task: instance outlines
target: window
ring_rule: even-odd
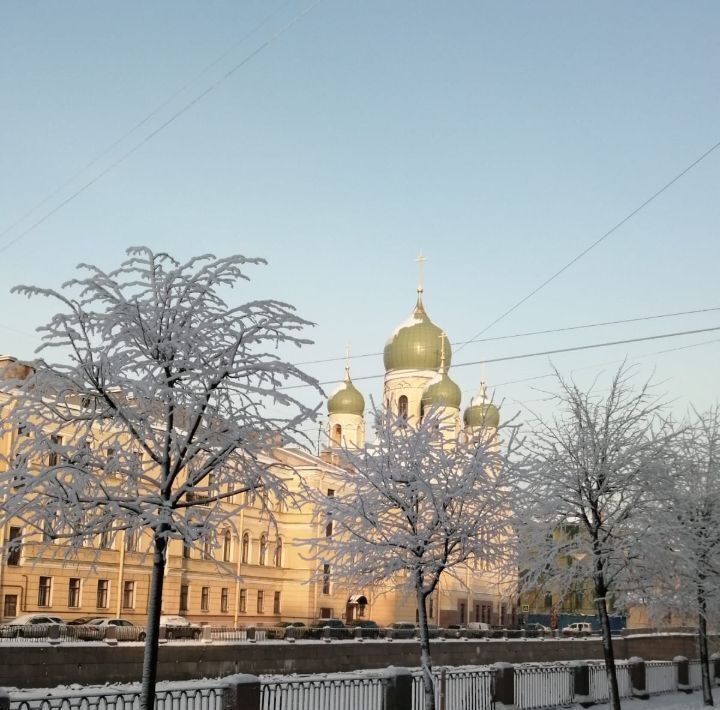
[[[209,611],[209,587],[201,587],[201,611]]]
[[[274,556],[274,562],[276,567],[282,567],[282,562],[283,546],[282,539],[278,538],[276,542]]]
[[[124,581],[123,586],[123,592],[122,605],[124,609],[130,609],[134,608],[135,604],[135,581]]]
[[[99,579],[97,583],[96,603],[96,607],[103,609],[108,607],[109,580],[105,579]]]
[[[59,462],[59,455],[58,450],[62,445],[62,437],[58,435],[51,435],[50,439],[51,443],[51,447],[50,451],[48,455],[48,466],[50,467],[57,466]]]
[[[227,613],[229,608],[228,601],[228,588],[221,588],[220,605],[220,611],[223,613]]]
[[[112,549],[112,532],[109,528],[105,530],[103,530],[100,536],[99,545],[101,549]]]
[[[223,541],[223,546],[222,557],[223,561],[228,562],[231,560],[231,532],[227,529],[224,534]]]
[[[76,608],[80,606],[80,578],[69,578],[68,597],[68,607],[72,608]]]
[[[181,585],[180,589],[179,608],[179,612],[186,612],[188,609],[188,598],[189,590],[188,585]]]
[[[139,530],[134,530],[126,530],[125,535],[125,550],[128,552],[138,552],[139,536]]]
[[[331,608],[324,607],[320,609],[320,618],[324,619],[329,618],[334,618],[333,608]]]
[[[398,416],[404,419],[408,419],[408,399],[406,395],[401,395],[398,400]]]
[[[544,605],[546,609],[552,608],[553,603],[552,593],[546,593],[544,599]]]
[[[333,533],[333,521],[331,520],[326,524],[325,531],[325,537],[328,538],[332,537]]]
[[[13,617],[17,616],[18,594],[7,594],[4,596],[3,607],[3,614],[6,618],[9,617]]]
[[[334,497],[335,493],[335,490],[333,489],[327,489],[327,497]]]
[[[259,548],[259,552],[258,561],[260,565],[266,565],[267,545],[267,538],[265,534],[262,534],[260,538]]]
[[[239,596],[239,612],[246,613],[247,609],[247,589],[241,589]]]
[[[8,548],[7,557],[7,564],[10,566],[18,566],[20,563],[21,552],[22,530],[20,527],[11,526],[9,529]]]
[[[322,589],[322,594],[330,594],[330,565],[327,563],[323,564]]]
[[[257,613],[260,614],[264,613],[264,590],[258,590],[257,595]]]
[[[207,560],[213,560],[212,549],[212,541],[209,537],[204,539],[203,544],[202,555],[202,559]]]
[[[273,608],[273,614],[278,615],[282,612],[280,610],[281,592],[279,591],[274,591]]]
[[[429,609],[428,614],[430,619],[434,618],[434,600],[432,596],[429,599]],[[363,613],[364,616],[364,607],[362,607]]]
[[[189,544],[185,541],[183,541],[182,557],[185,559],[190,559],[191,553],[191,548]]]
[[[336,424],[333,428],[332,433],[332,444],[336,446],[340,446],[342,441],[342,428],[340,424]]]
[[[242,563],[248,563],[249,559],[249,553],[250,543],[249,532],[244,532],[242,539],[242,550],[241,559]]]
[[[51,600],[51,593],[52,577],[40,576],[39,578],[38,597],[38,601],[37,603],[39,607],[45,607],[50,606]]]

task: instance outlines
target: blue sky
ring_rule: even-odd
[[[0,233],[0,352],[28,358],[37,342],[32,330],[52,313],[49,304],[8,295],[15,283],[58,286],[82,260],[112,268],[131,244],[143,244],[184,257],[203,251],[265,256],[270,263],[238,298],[275,297],[289,301],[317,325],[302,360],[342,357],[347,340],[355,354],[380,352],[393,327],[406,318],[414,304],[417,251],[426,254],[425,303],[430,316],[457,342],[475,335],[669,181],[720,138],[720,5],[715,2],[457,2],[324,0],[287,27],[311,2],[218,2],[4,3],[0,9]],[[720,306],[718,290],[720,148],[593,251],[484,335],[491,336]],[[654,374],[678,412],[717,401],[719,343],[659,354],[662,350],[720,339],[718,332],[552,356],[560,370],[587,381],[626,357],[637,360],[640,377]],[[720,325],[720,310],[705,314],[465,346],[454,363]],[[547,374],[549,357],[488,364],[485,375],[491,385]],[[504,413],[545,406],[534,386],[550,386],[549,379],[497,386]],[[184,86],[180,94],[19,225],[7,228]],[[11,245],[11,240],[133,149],[132,153],[56,213]],[[467,405],[481,375],[478,365],[451,370]],[[383,374],[380,356],[352,361],[355,377]],[[307,367],[324,382],[341,376],[342,362]],[[148,135],[210,87],[211,91],[150,140]],[[367,396],[381,392],[381,378],[356,383]],[[262,50],[224,80],[224,76],[258,48]]]

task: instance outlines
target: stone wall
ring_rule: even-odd
[[[336,672],[385,667],[389,665],[415,667],[419,665],[419,646],[416,641],[382,641],[231,643],[181,643],[165,644],[160,647],[158,677],[162,680],[188,680],[242,673],[273,674]],[[0,646],[0,687],[49,687],[74,683],[95,684],[136,681],[140,680],[143,648],[139,645],[111,646],[96,643],[56,645],[7,643]],[[599,638],[584,639],[435,641],[431,646],[435,665],[487,664],[502,661],[513,663],[602,658],[602,646]],[[633,636],[615,641],[615,652],[618,659],[637,656],[650,660],[671,660],[675,655],[697,658],[695,639],[690,633],[660,636]],[[720,649],[715,637],[710,652]]]

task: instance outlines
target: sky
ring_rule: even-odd
[[[720,141],[720,4],[711,1],[543,2],[284,0],[98,3],[69,0],[63,3],[22,2],[0,4],[0,353],[28,359],[39,342],[34,330],[56,311],[51,302],[9,294],[17,283],[59,287],[82,261],[110,269],[120,263],[128,246],[142,244],[182,259],[205,252],[266,257],[269,263],[237,290],[236,299],[280,298],[317,325],[308,333],[315,343],[294,356],[296,362],[337,359],[304,366],[323,383],[340,379],[346,343],[350,343],[352,376],[367,400],[381,397],[384,341],[414,308],[418,252],[426,257],[423,280],[425,310],[454,342],[703,309],[718,309],[720,147],[712,152],[565,271],[507,315],[502,315],[624,219]],[[510,360],[498,358],[720,326],[720,309],[700,313],[540,335],[456,345],[450,375],[462,387],[464,408],[477,390],[482,370],[504,417],[550,414],[551,366],[585,384],[607,377],[625,358],[636,364],[638,382],[652,376],[677,415],[718,402],[720,331]]]

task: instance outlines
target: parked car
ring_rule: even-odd
[[[200,625],[193,623],[184,617],[176,615],[162,615],[160,618],[160,627],[165,627],[165,638],[169,640],[181,638],[186,638],[199,639],[203,630]]]
[[[531,622],[524,624],[522,628],[527,632],[537,636],[543,636],[551,632],[550,628],[540,623],[536,622]]]
[[[360,634],[364,638],[379,638],[381,634],[381,630],[379,626],[375,621],[366,619],[354,619],[347,623],[348,627],[355,629],[360,628],[361,630]]]
[[[591,635],[593,631],[591,623],[585,622],[575,622],[577,623],[572,623],[562,629],[562,634],[566,636],[579,636],[583,637]]]
[[[85,625],[94,620],[98,619],[100,617],[81,617],[74,619],[67,622],[67,625],[72,626],[81,625]]]
[[[86,624],[86,628],[92,630],[98,630],[102,632],[102,637],[105,636],[105,629],[111,626],[116,628],[116,638],[120,641],[144,641],[146,637],[146,633],[143,627],[137,626],[127,620],[119,618],[96,618],[91,620]]]
[[[65,622],[59,617],[42,614],[26,614],[17,617],[7,623],[7,627],[10,627],[8,635],[14,637],[39,638],[47,635],[48,627],[54,625],[64,625]]]
[[[282,621],[267,629],[267,639],[304,638],[307,628],[304,622],[297,621]]]
[[[331,618],[317,619],[308,630],[307,634],[307,638],[316,639],[320,639],[327,635],[331,638],[336,639],[348,639],[353,637],[353,630],[346,626],[341,619]]]
[[[411,622],[405,622],[401,621],[399,622],[394,622],[387,627],[386,633],[388,637],[398,639],[407,639],[414,638],[417,634],[417,629],[415,623]]]

